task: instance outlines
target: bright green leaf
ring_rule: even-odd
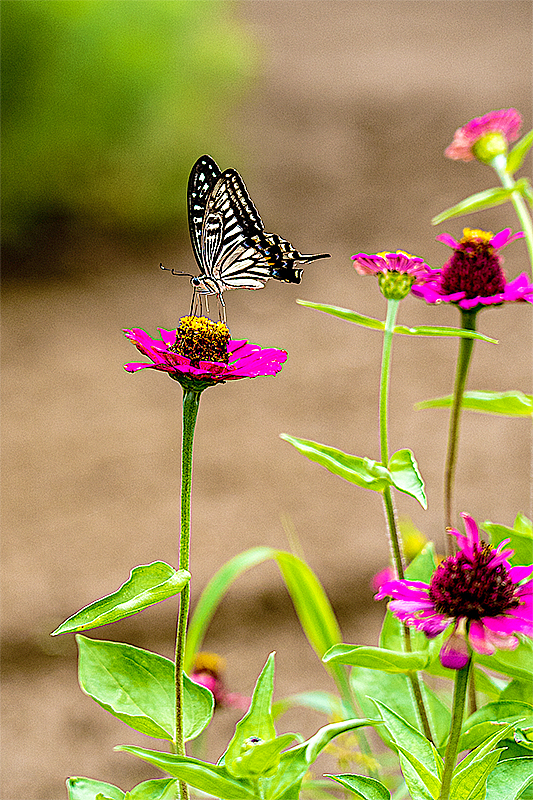
[[[362,798],[362,800],[390,800],[391,795],[388,789],[379,781],[370,777],[352,774],[337,774],[339,775],[326,774],[326,776],[336,781],[349,790],[358,797]]]
[[[330,314],[360,326],[375,329],[384,330],[385,324],[383,321],[361,315],[351,310],[341,307],[301,300],[295,301],[301,305]]]
[[[514,735],[514,742],[528,750],[533,750],[533,726],[527,727],[520,727],[515,730]]]
[[[511,681],[500,694],[498,699],[503,700],[514,700],[523,701],[523,698],[533,698],[533,676],[529,676],[528,678],[516,678]]]
[[[476,761],[482,760],[486,755],[494,751],[501,755],[501,750],[495,750],[497,744],[504,739],[509,736],[513,728],[513,724],[508,724],[496,731],[491,737],[487,739],[466,755],[464,759],[457,764],[454,771],[454,777],[456,777],[464,770],[468,769],[470,765]]]
[[[497,650],[494,655],[475,655],[475,661],[490,669],[513,678],[527,679],[530,676],[533,669],[533,643],[528,639],[524,639],[520,643],[517,649],[513,651]]]
[[[82,690],[108,711],[136,730],[154,737],[173,741],[175,721],[175,694],[173,662],[157,654],[122,643],[90,639],[77,634],[79,653],[79,682]],[[214,700],[210,692],[184,675],[184,726],[186,739],[194,738],[205,728],[212,716]]]
[[[420,760],[415,757],[409,750],[396,743],[397,749],[410,764],[413,768],[422,782],[433,798],[437,798],[441,787],[441,781],[438,776],[429,771]]]
[[[68,795],[68,800],[96,800],[97,795],[100,794],[108,797],[112,800],[124,800],[126,794],[117,787],[113,785],[99,781],[84,777],[73,777],[67,779],[66,783]]]
[[[487,791],[486,800],[518,800],[523,790],[531,784],[533,780],[533,757],[522,757],[499,762],[489,776],[487,783]]]
[[[340,450],[312,441],[293,437],[287,434],[281,434],[280,437],[294,446],[301,454],[325,467],[329,471],[361,487],[381,492],[392,482],[387,469],[377,462],[370,459],[347,454]]]
[[[516,517],[513,525],[513,529],[517,532],[522,534],[527,535],[533,538],[533,523],[530,519],[520,512],[519,512]]]
[[[126,745],[119,745],[113,749],[120,751],[127,752],[144,760],[160,769],[200,790],[223,800],[257,800],[257,796],[251,783],[245,780],[240,780],[233,778],[224,766],[214,765],[192,758]]]
[[[51,635],[55,635],[85,630],[111,623],[134,614],[158,602],[180,593],[190,579],[190,573],[184,570],[176,570],[164,562],[159,561],[146,565],[140,565],[131,570],[129,579],[115,592],[85,607],[62,623]]]
[[[449,796],[450,800],[484,800],[486,793],[486,788],[487,778],[493,770],[497,763],[500,755],[499,751],[492,751],[477,759],[471,763],[465,768],[460,770],[452,779]]]
[[[482,191],[470,196],[452,207],[435,216],[431,221],[433,225],[439,224],[449,219],[483,209],[497,206],[503,204],[509,200],[514,191],[521,191],[521,181],[517,181],[513,188],[507,189],[497,187]]]
[[[427,509],[427,501],[424,489],[424,482],[418,468],[418,465],[412,452],[408,449],[403,449],[394,453],[389,460],[388,468],[391,475],[393,484],[398,490],[411,496],[417,500],[424,509]]]
[[[448,337],[471,338],[479,339],[485,342],[497,344],[498,341],[481,333],[471,331],[461,328],[430,326],[420,326],[410,327],[402,325],[396,325],[392,331],[396,334],[409,335],[423,337],[435,336],[438,337]]]
[[[490,535],[491,544],[496,547],[504,540],[511,539],[507,547],[514,550],[514,555],[509,559],[512,566],[532,564],[533,558],[533,535],[531,531],[523,532],[516,530],[516,529],[486,521],[481,528]]]
[[[483,413],[509,416],[530,417],[533,413],[533,395],[527,395],[518,390],[502,392],[468,391],[463,394],[462,406],[464,409],[476,411]],[[451,407],[453,400],[453,395],[442,397],[420,402],[414,405],[417,410],[440,407]]]
[[[343,664],[364,667],[391,673],[406,672],[424,669],[429,660],[427,652],[401,652],[374,647],[344,644],[338,644],[331,648],[322,659],[327,663],[331,661]]]
[[[171,778],[165,778],[161,779],[154,779],[142,782],[130,790],[128,799],[135,800],[175,800],[176,794],[176,780]]]
[[[228,769],[234,777],[245,778],[252,780],[274,774],[279,765],[281,753],[289,747],[295,740],[302,741],[303,737],[291,733],[287,733],[269,741],[254,744],[250,743],[248,747],[241,748],[241,755],[236,757]]]
[[[526,155],[533,144],[533,130],[531,130],[520,139],[508,154],[507,159],[506,171],[511,174],[514,174],[522,165]]]
[[[463,725],[463,731],[465,732],[475,725],[487,721],[501,721],[510,722],[514,720],[530,717],[533,713],[533,704],[524,701],[514,700],[503,700],[489,703],[480,708],[467,718]]]

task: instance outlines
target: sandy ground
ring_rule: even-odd
[[[330,251],[331,260],[308,267],[300,288],[271,283],[262,291],[226,295],[232,335],[290,351],[281,375],[215,388],[203,394],[197,428],[191,565],[194,601],[213,573],[230,557],[256,544],[289,547],[281,520],[290,519],[308,561],[325,585],[340,620],[346,642],[375,643],[382,608],[373,603],[369,580],[388,560],[380,500],[309,463],[278,437],[284,431],[378,458],[377,401],[381,336],[296,305],[298,297],[350,307],[372,316],[384,316],[384,305],[373,280],[356,277],[349,263],[352,252],[402,248],[424,256],[435,267],[447,257],[430,224],[431,216],[470,193],[494,184],[488,168],[452,163],[441,156],[456,126],[495,107],[517,106],[531,126],[531,5],[527,2],[275,2],[242,2],[238,9],[262,51],[263,65],[256,87],[228,122],[228,135],[240,142],[243,155],[239,167],[266,223],[304,251]],[[180,421],[180,390],[175,383],[156,373],[126,375],[121,366],[136,355],[121,334],[122,327],[171,328],[189,306],[189,284],[157,271],[159,260],[189,270],[194,262],[187,242],[164,242],[157,252],[131,248],[94,237],[62,252],[62,266],[74,267],[68,280],[32,281],[29,274],[5,288],[3,299],[4,519],[3,550],[3,800],[61,800],[67,775],[87,775],[128,788],[158,772],[111,748],[117,743],[147,743],[80,693],[77,684],[75,646],[71,638],[50,639],[49,632],[78,608],[118,587],[133,566],[159,559],[177,563]],[[277,649],[277,695],[332,686],[303,636],[276,568],[267,563],[239,579],[217,614],[204,644],[227,658],[229,689],[249,693],[269,651]],[[396,341],[392,381],[390,446],[413,448],[426,482],[430,508],[425,512],[407,497],[398,498],[398,508],[442,547],[442,475],[447,425],[446,410],[414,412],[415,401],[451,392],[457,342],[406,338]],[[530,433],[526,420],[464,416],[457,484],[457,510],[506,524],[529,507]],[[476,345],[470,388],[531,391],[531,322],[527,307],[518,304],[483,313],[479,327],[501,341],[498,347]],[[101,638],[124,640],[171,656],[176,605],[172,600],[94,634]],[[401,323],[458,324],[456,309],[432,308],[410,297],[401,308]],[[457,235],[464,224],[496,230],[516,224],[510,206],[449,223],[446,229]],[[210,758],[217,759],[232,732],[236,712],[224,711],[215,720],[209,746]],[[506,263],[511,278],[526,268],[526,248],[519,242],[509,247]],[[284,720],[283,728],[311,734],[322,721],[311,715]]]

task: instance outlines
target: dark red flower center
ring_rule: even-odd
[[[200,361],[207,361],[228,364],[229,359],[227,349],[230,338],[229,330],[225,324],[221,322],[216,323],[205,317],[190,316],[181,318],[176,333],[176,343],[168,349],[190,359],[192,365],[197,367]]]
[[[471,559],[463,551],[444,560],[438,567],[434,574],[430,585],[429,594],[437,612],[452,617],[466,617],[470,620],[501,615],[507,610],[519,606],[519,600],[515,595],[516,586],[512,581],[505,566],[500,563],[490,567],[495,551],[489,544],[474,545],[474,555]]]
[[[469,236],[465,235],[449,260],[442,268],[441,277],[441,285],[443,293],[450,294],[457,292],[465,292],[465,299],[472,299],[478,297],[489,297],[504,291],[506,283],[505,275],[501,265],[501,259],[486,237]]]

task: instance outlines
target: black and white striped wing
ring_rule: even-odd
[[[204,155],[197,160],[192,169],[189,178],[187,196],[189,231],[194,254],[201,272],[205,274],[205,269],[202,254],[202,235],[208,199],[217,181],[221,177],[221,172],[216,163],[210,156]]]

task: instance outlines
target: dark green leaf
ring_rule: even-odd
[[[469,391],[464,393],[462,403],[462,408],[483,413],[510,416],[530,417],[533,413],[533,396],[525,394],[517,390],[502,392]],[[440,407],[451,407],[453,400],[452,394],[444,397],[419,402],[414,405],[417,410]]]
[[[408,449],[403,449],[396,452],[390,457],[388,467],[394,485],[396,489],[411,496],[417,500],[424,509],[427,509],[427,501],[424,489],[424,482],[420,473],[413,453]]]
[[[520,679],[516,678],[511,681],[499,695],[499,700],[514,700],[523,701],[523,698],[533,698],[533,676],[529,676],[527,679],[525,678]]]
[[[111,623],[134,614],[158,602],[180,593],[190,579],[190,573],[184,570],[177,571],[164,562],[154,562],[150,564],[137,566],[131,571],[129,579],[115,592],[85,607],[62,623],[51,635],[55,635],[85,630]]]
[[[127,752],[144,760],[160,769],[200,790],[224,800],[257,800],[257,796],[250,781],[234,779],[224,766],[214,765],[192,758],[126,745],[121,745],[113,748],[118,751]]]
[[[506,171],[511,174],[517,171],[522,165],[525,157],[533,144],[533,130],[531,130],[522,137],[514,146],[507,156],[507,162]]]
[[[358,486],[380,492],[392,482],[387,469],[377,462],[370,459],[347,454],[340,450],[312,441],[293,437],[287,434],[281,434],[280,437],[294,446],[298,451],[311,460],[316,462],[333,473]]]
[[[435,216],[431,221],[433,225],[439,224],[449,219],[483,209],[497,206],[503,204],[509,200],[514,191],[520,190],[518,180],[513,188],[507,189],[497,187],[482,191],[470,196],[452,207]]]
[[[391,673],[400,673],[424,669],[429,660],[428,652],[401,652],[374,647],[344,644],[338,644],[331,648],[322,659],[327,663],[331,661],[349,665],[359,666]]]
[[[384,330],[385,324],[383,321],[371,318],[357,313],[351,310],[345,308],[324,304],[301,300],[295,301],[301,305],[330,314],[360,326],[375,329]]]
[[[122,643],[89,639],[77,634],[79,653],[79,680],[82,690],[108,711],[136,730],[154,737],[173,741],[175,721],[175,694],[173,662],[157,654]],[[213,698],[210,692],[192,681],[184,674],[184,725],[186,739],[195,738],[205,727],[211,718],[213,709]]]
[[[349,790],[358,797],[362,798],[362,800],[390,800],[391,795],[388,789],[380,782],[374,778],[352,774],[337,774],[339,775],[326,774],[326,776],[331,778],[336,781]]]
[[[99,781],[84,777],[73,777],[67,779],[66,786],[67,784],[68,800],[96,800],[97,795],[101,794],[113,800],[124,800],[126,794],[117,787],[113,785]]]
[[[478,332],[474,332],[460,328],[449,327],[421,326],[409,327],[402,325],[396,325],[393,330],[394,334],[410,335],[424,337],[434,336],[443,337],[476,338],[489,343],[498,343],[498,341],[492,338]]]
[[[491,544],[496,548],[503,540],[510,539],[509,543],[505,549],[510,548],[514,550],[514,554],[509,560],[513,566],[531,564],[533,559],[533,535],[531,531],[523,532],[516,530],[516,529],[486,521],[481,528],[490,535]]]
[[[499,762],[489,776],[487,783],[487,791],[486,800],[518,800],[523,790],[531,784],[533,780],[533,757],[525,757],[521,758],[511,759]]]

